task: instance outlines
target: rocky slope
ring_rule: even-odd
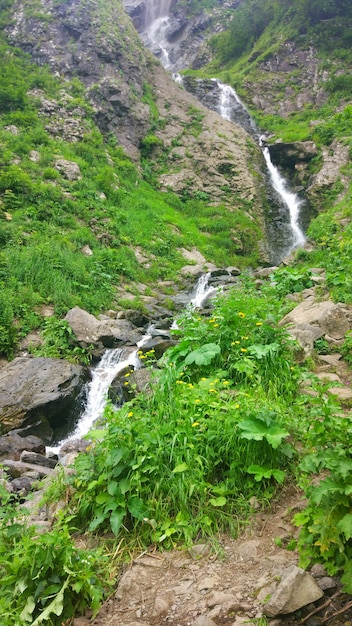
[[[159,138],[158,146],[162,148],[163,168],[156,168],[162,187],[184,193],[204,192],[212,195],[213,201],[221,200],[233,205],[235,195],[251,204],[251,212],[260,222],[262,190],[260,178],[261,158],[260,152],[252,142],[249,146],[245,132],[233,125],[228,125],[179,88],[148,51],[144,47],[119,1],[104,3],[89,0],[60,3],[41,0],[34,14],[27,3],[16,1],[13,6],[13,20],[7,31],[10,42],[28,52],[38,64],[48,63],[54,72],[65,78],[78,77],[86,86],[86,96],[94,111],[95,120],[103,132],[114,134],[121,145],[134,160],[140,160],[140,147],[151,131]],[[194,108],[198,109],[201,120],[196,129],[194,117],[197,113]],[[60,119],[68,119],[64,111],[56,111]],[[60,132],[67,133],[67,125],[61,123]],[[150,86],[151,96],[146,98],[146,90]],[[152,161],[156,155],[147,154]],[[155,104],[159,110],[155,114]]]

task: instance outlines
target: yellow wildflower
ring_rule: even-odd
[[[257,321],[256,326],[260,326],[264,323],[262,322],[258,322]]]
[[[244,318],[245,316],[246,315],[242,312],[239,312],[238,315],[239,317]]]
[[[133,412],[131,410],[128,414],[128,417],[132,417],[133,416]]]
[[[214,388],[209,388],[209,392],[212,393],[217,393],[217,390]]]
[[[196,421],[192,423],[192,427],[195,427],[199,425],[199,422]]]
[[[197,398],[197,400],[196,398],[194,402],[197,404],[199,404],[201,402],[200,399]]]
[[[245,348],[241,348],[241,352],[245,353],[246,351],[247,353],[247,349]]]

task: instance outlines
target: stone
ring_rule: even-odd
[[[263,606],[263,612],[269,617],[274,617],[278,615],[292,613],[303,607],[320,599],[324,594],[322,590],[317,585],[313,577],[302,569],[293,565],[286,569],[278,586],[268,602]]]
[[[175,595],[173,591],[168,591],[156,596],[154,603],[153,616],[154,618],[158,618],[165,617],[169,611],[175,600]]]
[[[324,592],[328,590],[333,589],[337,587],[337,583],[336,582],[333,578],[326,576],[324,576],[318,580],[318,585]]]
[[[29,470],[37,471],[42,479],[43,477],[53,475],[54,471],[53,469],[46,467],[19,461],[14,461],[9,459],[5,459],[1,462],[5,470],[10,476],[14,478],[18,478],[22,475]]]
[[[45,445],[43,440],[33,435],[30,435],[26,437],[22,437],[13,430],[0,438],[0,461],[4,458],[10,458],[14,460],[19,460],[22,450],[29,450],[33,452],[42,454],[45,453]]]
[[[350,323],[347,316],[346,311],[343,307],[330,301],[316,302],[314,295],[308,297],[283,318],[279,323],[280,326],[290,324],[297,328],[307,327],[306,325],[318,327],[322,332],[321,336],[324,334],[329,336],[334,340],[342,340],[350,328]],[[290,332],[296,332],[290,329]]]
[[[199,616],[192,624],[192,626],[216,626],[216,623],[210,618],[206,616],[202,615],[203,616]]]
[[[142,333],[136,329],[128,320],[122,319],[112,319],[108,317],[104,319],[98,319],[79,307],[75,307],[69,310],[65,317],[74,334],[77,341],[81,347],[87,348],[93,346],[101,350],[104,348],[113,348],[123,344],[128,346],[135,345],[142,337]]]
[[[55,162],[55,168],[61,173],[63,177],[70,181],[81,180],[81,174],[80,169],[77,163],[64,159],[57,159]]]
[[[192,558],[196,560],[208,555],[210,551],[210,549],[209,545],[205,544],[196,544],[189,548],[189,553]]]
[[[58,460],[54,458],[49,458],[41,454],[31,451],[24,450],[21,454],[20,460],[25,463],[30,463],[34,465],[39,465],[53,469],[57,464]]]
[[[257,550],[260,544],[260,540],[255,540],[251,540],[245,541],[239,544],[237,550],[242,560],[249,561],[257,558]]]
[[[41,357],[32,358],[28,357],[18,357],[1,369],[0,384],[0,422],[5,432],[36,422],[38,417],[43,416],[49,421],[51,428],[66,420],[87,375],[87,370],[81,366],[75,365],[64,360]]]

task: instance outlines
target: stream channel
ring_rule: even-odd
[[[209,101],[203,98],[203,104],[218,112],[222,118],[240,125],[256,140],[261,148],[267,169],[268,193],[272,210],[267,226],[267,236],[272,264],[277,264],[294,249],[304,244],[305,236],[300,224],[300,209],[304,201],[289,189],[286,181],[271,160],[269,149],[242,102],[233,88],[214,77],[208,82]],[[138,369],[142,364],[138,357],[138,350],[152,337],[148,330],[134,351],[122,348],[107,350],[98,364],[92,371],[92,378],[86,389],[86,398],[84,410],[76,425],[68,434],[46,450],[58,454],[62,446],[68,441],[81,438],[88,433],[94,423],[102,416],[107,400],[110,385],[119,373],[128,366]],[[184,79],[180,74],[174,72],[168,49],[167,33],[170,22],[169,12],[170,0],[149,0],[146,9],[146,27],[141,36],[146,46],[158,56],[165,69],[171,72],[175,81],[183,86]],[[205,274],[199,280],[187,306],[201,309],[203,304],[216,289],[208,283],[209,275]],[[203,79],[197,79],[200,83]]]

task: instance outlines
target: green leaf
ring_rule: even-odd
[[[90,522],[88,529],[91,532],[95,531],[105,520],[106,519],[106,515],[102,513],[98,515]]]
[[[128,499],[127,503],[127,507],[130,514],[134,517],[139,520],[143,520],[146,516],[146,508],[143,501],[139,498],[137,496],[133,496]]]
[[[172,473],[181,473],[187,470],[188,469],[188,465],[184,462],[179,464],[173,469]]]
[[[66,580],[62,587],[60,591],[53,600],[44,610],[30,626],[38,626],[38,625],[46,622],[53,613],[58,616],[62,613],[64,606],[64,593],[70,581],[70,575]]]
[[[274,468],[275,469],[256,465],[252,465],[247,468],[247,473],[255,475],[254,476],[255,481],[259,482],[263,479],[269,479],[273,477],[279,484],[283,484],[285,476],[285,472],[281,470]]]
[[[130,486],[131,484],[129,479],[127,478],[122,478],[119,482],[119,487],[120,491],[123,495],[127,493],[128,490],[129,492]]]
[[[289,435],[289,432],[285,430],[275,421],[270,419],[265,421],[259,418],[253,417],[238,423],[238,427],[242,432],[240,436],[242,438],[250,440],[260,441],[264,439],[275,449],[280,445],[283,439]]]
[[[189,353],[184,362],[186,366],[194,363],[197,365],[209,365],[214,358],[219,354],[221,350],[219,345],[212,343],[208,343],[210,344],[205,344],[199,348]]]
[[[20,619],[21,619],[26,622],[32,622],[33,617],[32,615],[36,605],[33,596],[29,596],[27,599],[26,604],[20,615]]]
[[[337,528],[344,533],[346,541],[348,541],[352,536],[352,514],[347,513],[337,524]]]
[[[121,526],[124,518],[126,514],[126,509],[121,507],[120,508],[112,512],[111,516],[110,517],[110,523],[111,529],[115,536],[117,536]]]
[[[277,352],[279,345],[278,343],[273,343],[269,344],[265,344],[267,345],[259,344],[252,345],[248,347],[248,352],[259,360],[263,359],[264,358],[270,354]]]
[[[95,441],[103,439],[106,434],[106,429],[92,429],[83,437],[86,438],[90,440]]]
[[[222,496],[217,497],[219,498],[211,498],[209,501],[210,504],[215,507],[221,507],[225,505],[227,501],[226,497]]]

